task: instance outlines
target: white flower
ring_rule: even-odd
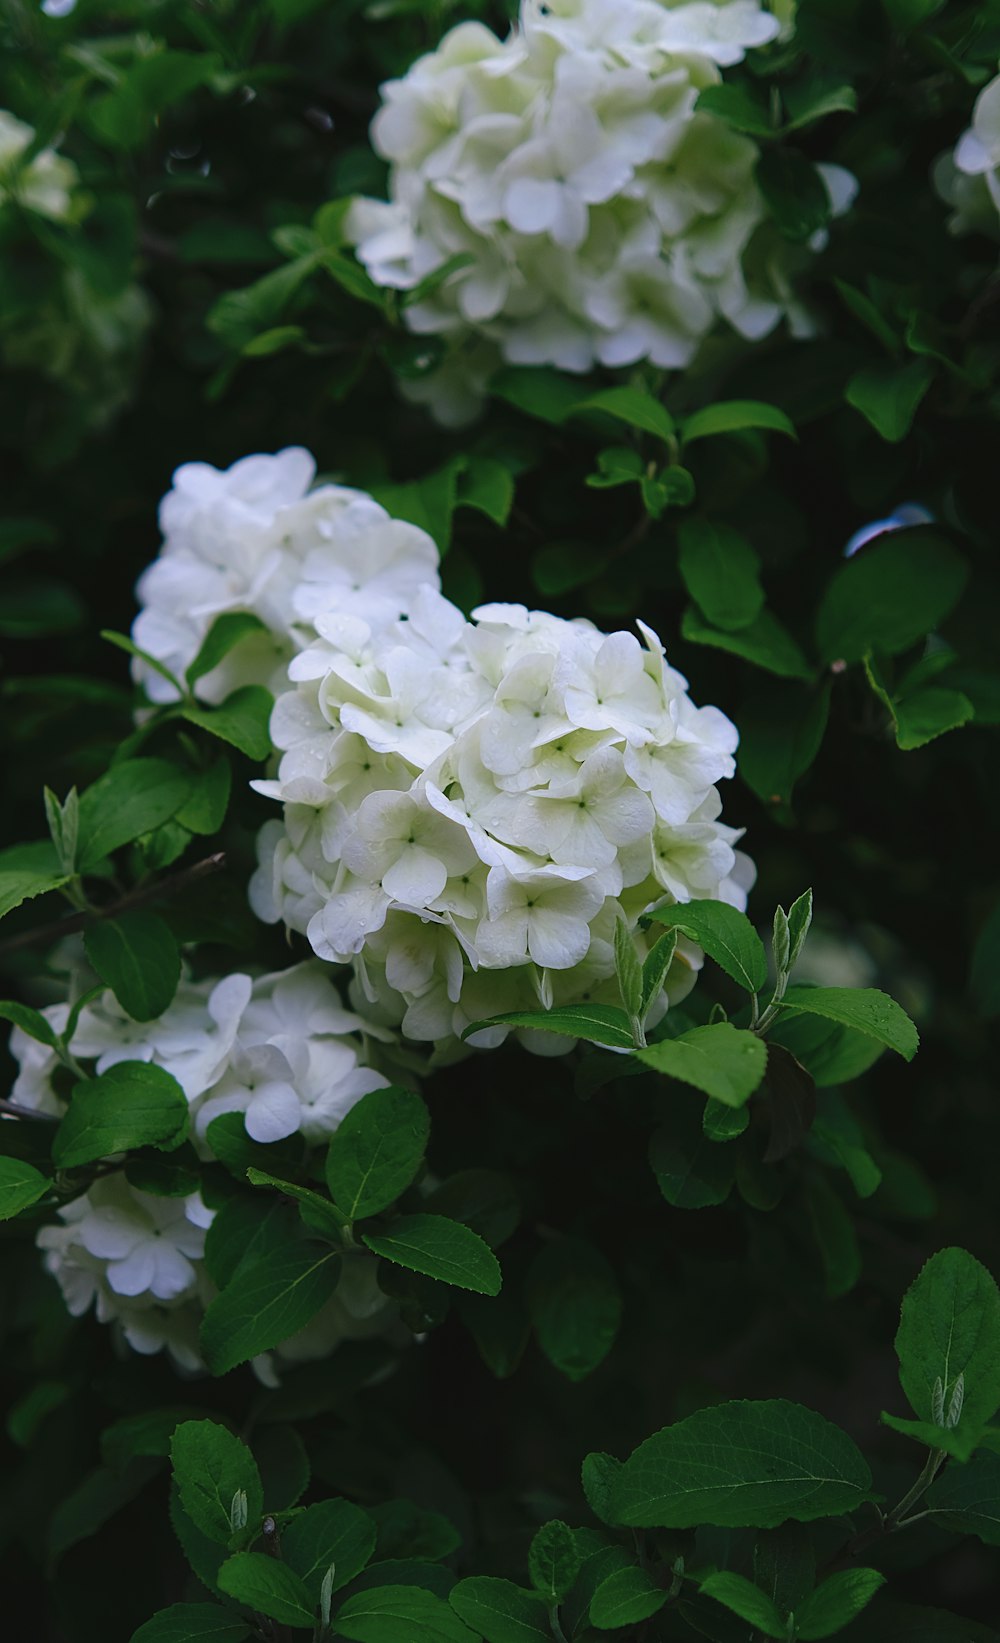
[[[237,687],[254,682],[280,688],[290,657],[314,636],[323,613],[358,617],[376,626],[399,618],[423,584],[437,585],[438,552],[431,538],[417,527],[393,518],[368,495],[342,486],[323,485],[311,490],[316,464],[308,452],[294,446],[275,455],[247,456],[223,471],[200,462],[179,467],[159,510],[163,542],[159,556],[140,577],[136,590],[142,608],[132,629],[135,643],[181,680],[217,616],[238,610],[256,617],[263,626],[246,634],[215,668],[196,683],[196,691],[205,701],[218,702]],[[138,657],[132,669],[153,702],[173,701],[177,695],[169,681]]]
[[[695,110],[700,91],[720,80],[720,70],[778,36],[779,20],[757,0],[522,0],[518,23],[502,43],[480,24],[460,24],[401,79],[387,83],[371,131],[373,146],[390,164],[390,201],[357,200],[348,215],[347,231],[373,281],[409,291],[458,254],[467,261],[403,311],[411,330],[448,339],[442,366],[404,384],[407,396],[428,403],[441,421],[454,426],[473,415],[497,364],[549,364],[575,372],[648,360],[667,369],[687,366],[720,316],[747,338],[757,339],[798,308],[783,276],[782,258],[760,257],[756,248],[767,213],[753,176],[758,147],[712,114]]]
[[[284,751],[277,777],[254,785],[285,804],[284,828],[266,824],[251,899],[259,915],[305,932],[319,958],[354,966],[352,998],[365,1016],[400,1028],[407,1039],[434,1042],[437,1057],[452,1057],[464,1028],[490,1015],[600,996],[614,975],[614,922],[623,913],[639,942],[638,919],[661,900],[716,895],[743,906],[749,881],[733,848],[738,833],[720,823],[716,782],[733,774],[736,730],[716,708],[696,708],[653,632],[603,634],[586,621],[566,621],[516,605],[484,605],[469,623],[437,593],[425,589],[415,600],[410,620],[374,630],[356,621],[324,621],[320,638],[291,667],[296,687],[276,704],[271,733]],[[272,1060],[258,1074],[270,1108],[290,1107],[285,1070]],[[697,949],[684,949],[668,979],[669,997],[689,988]]]
[[[955,208],[948,225],[952,233],[959,234],[976,230],[996,235],[1000,229],[1000,74],[982,89],[974,103],[971,127],[963,134],[952,153],[939,156],[933,171],[933,179],[938,192],[944,200]]]
[[[75,166],[50,148],[41,149],[26,165],[22,158],[36,137],[33,128],[7,111],[0,109],[0,205],[10,199],[37,213],[57,220],[66,218],[70,210],[71,195],[80,180]]]

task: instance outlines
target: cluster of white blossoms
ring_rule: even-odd
[[[696,104],[701,91],[720,82],[720,70],[779,36],[779,19],[755,0],[522,0],[518,24],[503,42],[479,22],[459,24],[400,80],[386,83],[371,134],[374,147],[390,164],[390,201],[356,200],[347,217],[347,234],[378,285],[409,291],[442,268],[451,272],[404,308],[405,321],[414,332],[447,337],[451,348],[442,370],[403,384],[408,395],[426,400],[441,421],[458,424],[473,414],[492,365],[549,364],[574,373],[648,360],[667,369],[687,366],[720,316],[749,340],[766,335],[785,314],[802,323],[786,278],[783,247],[765,228],[768,212],[754,178],[757,145]],[[855,180],[838,167],[818,167],[836,212],[847,208]]]
[[[513,605],[482,606],[470,622],[433,588],[415,596],[407,619],[376,631],[353,615],[317,618],[318,641],[294,659],[288,671],[297,688],[277,699],[270,733],[283,752],[277,779],[253,784],[284,804],[284,820],[264,825],[251,900],[257,915],[304,932],[320,958],[354,965],[353,1001],[414,1041],[436,1043],[440,1057],[453,1055],[468,1024],[504,1012],[592,1000],[617,1002],[613,950],[616,919],[636,931],[639,918],[660,902],[715,896],[743,907],[753,868],[733,849],[738,833],[722,824],[716,782],[733,774],[737,731],[717,708],[696,708],[650,629],[605,635],[585,620],[568,621]],[[682,942],[660,1008],[690,990],[701,954]],[[565,1050],[568,1040],[531,1031],[525,1039],[532,1049]],[[474,1036],[485,1047],[504,1038],[501,1026]]]
[[[141,1024],[125,1014],[109,991],[82,1008],[71,1045],[77,1061],[93,1061],[98,1074],[124,1059],[152,1062],[176,1078],[190,1104],[192,1141],[203,1160],[213,1159],[210,1123],[224,1113],[242,1113],[248,1136],[265,1143],[300,1134],[305,1145],[325,1141],[359,1098],[389,1081],[364,1062],[364,1039],[386,1036],[343,1006],[327,971],[313,961],[260,979],[237,973],[216,981],[182,981],[174,1002],[159,1019]],[[101,1322],[116,1322],[133,1349],[148,1354],[166,1347],[182,1368],[199,1368],[198,1324],[214,1290],[203,1262],[205,1232],[214,1215],[198,1194],[168,1198],[135,1189],[117,1172],[101,1179],[59,1211],[60,1223],[41,1229],[37,1239],[71,1313],[78,1316],[93,1306]],[[325,1355],[339,1340],[383,1327],[390,1308],[375,1283],[375,1263],[358,1257],[347,1264],[333,1299],[305,1331],[282,1344],[276,1356],[283,1361]],[[54,1052],[15,1027],[9,1046],[20,1067],[11,1097],[22,1108],[60,1116],[66,1108],[52,1080],[60,1064]],[[43,1012],[57,1034],[66,1029],[69,1005],[52,1005]],[[265,1377],[273,1372],[267,1359],[258,1366]]]
[[[953,152],[940,156],[934,167],[934,182],[942,198],[954,208],[948,226],[955,235],[977,230],[997,236],[1000,231],[1000,74],[983,87],[974,104],[971,127],[963,134]]]
[[[41,215],[58,220],[70,214],[72,193],[78,184],[79,177],[75,166],[51,148],[42,149],[25,164],[24,157],[36,137],[34,129],[8,111],[0,108],[0,205],[11,200]]]
[[[160,507],[161,551],[139,580],[136,593],[142,608],[132,628],[135,644],[181,680],[217,617],[237,610],[257,617],[262,626],[246,635],[195,687],[201,699],[216,703],[239,686],[252,683],[282,688],[288,659],[315,636],[315,616],[330,609],[357,614],[374,627],[400,616],[417,586],[437,583],[439,553],[432,539],[418,527],[393,518],[369,495],[340,485],[313,485],[317,465],[308,451],[293,446],[274,455],[250,455],[222,471],[199,461],[179,467]],[[133,671],[152,701],[162,703],[177,699],[173,685],[139,657]]]

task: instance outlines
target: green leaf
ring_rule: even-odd
[[[783,93],[787,113],[786,130],[798,130],[836,113],[857,111],[857,97],[853,87],[835,78],[831,79],[824,74],[812,73],[804,80],[787,85]]]
[[[890,996],[876,989],[815,987],[802,984],[789,987],[780,1003],[781,1011],[802,1012],[823,1017],[872,1038],[910,1061],[919,1047],[919,1035],[914,1024],[906,1013]]]
[[[246,685],[231,693],[218,708],[186,706],[181,711],[185,720],[235,747],[256,763],[263,761],[271,751],[269,726],[274,697],[261,685]]]
[[[61,887],[69,882],[69,877],[60,864],[54,847],[49,840],[30,844],[13,846],[0,852],[0,919],[26,901]]]
[[[617,917],[614,930],[614,948],[616,975],[623,1004],[630,1018],[638,1020],[642,1006],[643,984],[642,968],[628,924],[623,917]]]
[[[767,959],[764,946],[749,919],[727,903],[707,899],[657,908],[648,916],[669,928],[675,928],[699,945],[733,980],[750,993],[757,993],[767,982]]]
[[[682,637],[689,642],[724,650],[780,677],[811,681],[814,671],[797,643],[772,613],[765,608],[750,625],[735,631],[721,630],[706,622],[694,607],[689,607],[683,615],[681,629]]]
[[[735,1028],[731,1023],[719,1023],[694,1029],[674,1039],[666,1039],[634,1052],[644,1064],[669,1077],[678,1079],[733,1107],[741,1106],[761,1083],[766,1069],[767,1051],[764,1042],[753,1033]]]
[[[862,1263],[859,1244],[852,1217],[845,1208],[841,1199],[821,1174],[809,1181],[806,1199],[807,1210],[823,1263],[826,1293],[832,1300],[852,1291],[860,1276]]]
[[[840,279],[834,279],[832,283],[847,308],[882,344],[893,358],[899,355],[900,343],[898,336],[871,298],[856,287]]]
[[[603,1254],[591,1244],[577,1238],[562,1238],[546,1243],[528,1271],[525,1294],[531,1320],[541,1349],[553,1365],[572,1382],[583,1380],[604,1360],[616,1339],[622,1315],[622,1300],[615,1274]]]
[[[973,948],[969,984],[973,1000],[979,1014],[988,1019],[1000,1015],[1000,903],[998,903],[980,929]]]
[[[585,382],[571,380],[563,373],[548,367],[513,367],[503,369],[494,376],[490,384],[490,393],[529,415],[554,425],[561,424],[581,402],[592,396],[592,387]]]
[[[701,1595],[713,1598],[768,1637],[784,1640],[788,1635],[788,1629],[776,1605],[770,1596],[745,1577],[731,1571],[719,1571],[701,1583]]]
[[[177,1603],[159,1612],[132,1634],[131,1643],[202,1643],[238,1643],[250,1636],[249,1626],[237,1614],[218,1605],[205,1603]]]
[[[735,1108],[709,1097],[704,1106],[702,1120],[702,1128],[705,1138],[715,1143],[724,1144],[744,1133],[748,1126],[750,1116],[746,1105]]]
[[[510,469],[496,459],[484,456],[470,455],[463,470],[459,476],[456,502],[458,506],[473,508],[484,514],[501,528],[507,524],[515,494],[515,481]]]
[[[445,1180],[423,1199],[423,1207],[437,1214],[443,1214],[468,1226],[477,1233],[494,1249],[500,1247],[515,1231],[521,1218],[521,1203],[517,1186],[509,1176],[486,1168],[461,1171]]]
[[[883,1411],[880,1418],[882,1424],[926,1448],[941,1450],[960,1463],[966,1463],[985,1437],[985,1432],[977,1427],[961,1427],[951,1430],[937,1426],[933,1422],[900,1418]]]
[[[975,716],[974,704],[963,692],[943,687],[929,687],[917,691],[893,703],[891,711],[895,720],[897,745],[904,751],[917,750],[938,737],[971,721]]]
[[[944,620],[958,603],[969,571],[963,558],[946,539],[926,526],[894,531],[849,560],[829,582],[817,619],[817,642],[824,661],[858,662],[871,650],[890,656],[902,652]]]
[[[613,1509],[613,1496],[622,1463],[613,1456],[600,1452],[591,1452],[584,1459],[581,1469],[581,1479],[584,1495],[593,1513],[601,1522],[613,1527],[618,1526]]]
[[[707,620],[722,629],[737,630],[749,626],[763,609],[764,594],[759,582],[759,560],[754,550],[742,535],[730,527],[702,519],[690,519],[682,522],[679,531],[679,567],[686,587]]]
[[[333,1565],[332,1589],[337,1590],[349,1583],[365,1568],[375,1549],[376,1531],[373,1521],[361,1508],[344,1499],[330,1499],[308,1507],[288,1524],[282,1535],[282,1557],[306,1585],[314,1602],[318,1603],[324,1578]]]
[[[187,669],[185,676],[188,686],[192,688],[202,678],[220,664],[229,653],[244,637],[253,632],[266,631],[265,625],[259,617],[248,611],[232,611],[222,613],[215,618],[193,661]]]
[[[668,442],[676,431],[673,419],[662,404],[650,394],[638,389],[623,386],[607,389],[583,399],[574,405],[570,414],[599,411],[611,416],[641,431],[649,433]]]
[[[170,1450],[173,1472],[183,1508],[199,1531],[216,1544],[228,1546],[234,1537],[233,1501],[240,1490],[247,1496],[246,1538],[251,1539],[256,1534],[264,1509],[263,1489],[257,1465],[248,1447],[225,1427],[211,1420],[191,1420],[178,1425],[172,1436]]]
[[[832,1575],[808,1595],[796,1614],[797,1637],[807,1643],[833,1635],[849,1624],[866,1606],[885,1581],[885,1576],[872,1568],[855,1568],[840,1571]]]
[[[759,401],[742,400],[716,403],[695,412],[685,419],[680,430],[682,442],[685,446],[699,439],[752,429],[760,429],[780,432],[792,438],[797,438],[794,426],[786,414],[776,407]]]
[[[323,251],[317,260],[326,273],[351,297],[384,312],[386,305],[386,296],[380,287],[372,280],[365,269],[351,256],[332,248]]]
[[[0,1155],[0,1221],[9,1220],[43,1196],[50,1186],[49,1179],[31,1165],[15,1158]]]
[[[550,1520],[539,1528],[532,1540],[528,1553],[528,1570],[532,1585],[548,1604],[559,1603],[564,1599],[575,1580],[583,1561],[573,1530],[562,1520]]]
[[[218,298],[209,311],[204,324],[230,350],[239,353],[257,336],[275,328],[283,318],[287,308],[305,280],[313,274],[318,264],[317,255],[309,254],[275,269],[247,287],[226,292]]]
[[[725,83],[708,86],[700,92],[696,106],[699,111],[713,114],[735,130],[754,136],[768,137],[774,135],[774,126],[767,103],[752,86]]]
[[[798,897],[788,911],[789,950],[788,961],[788,970],[792,969],[799,958],[812,922],[813,912],[813,893],[810,887]]]
[[[498,1295],[502,1282],[501,1270],[495,1256],[483,1239],[462,1224],[438,1215],[416,1214],[398,1217],[383,1234],[363,1234],[364,1245],[383,1258],[408,1269],[463,1289],[486,1295]]]
[[[923,1503],[931,1512],[935,1523],[940,1527],[959,1535],[973,1534],[989,1545],[1000,1546],[1000,1456],[984,1449],[965,1464],[948,1466],[930,1488]]]
[[[902,1387],[916,1416],[925,1421],[973,1435],[993,1416],[1000,1404],[1000,1292],[988,1271],[965,1250],[947,1247],[930,1258],[904,1296],[895,1344]],[[962,1380],[958,1398],[960,1418],[949,1418],[958,1381]]]
[[[391,1086],[369,1092],[347,1112],[331,1138],[326,1163],[326,1178],[330,1193],[338,1207],[353,1220],[377,1213],[392,1203],[412,1183],[422,1164],[430,1130],[430,1117],[422,1098],[414,1092],[401,1087]]]
[[[331,1250],[304,1242],[287,1241],[261,1259],[238,1268],[234,1277],[209,1305],[201,1324],[201,1344],[211,1373],[221,1375],[253,1357],[273,1347],[305,1327],[336,1290],[340,1274],[340,1258]]]
[[[506,1289],[497,1297],[485,1297],[462,1292],[456,1299],[456,1310],[472,1336],[483,1361],[497,1379],[507,1379],[515,1372],[523,1357],[530,1336],[530,1321],[518,1298]]]
[[[459,480],[467,465],[466,456],[455,456],[440,469],[417,480],[401,483],[374,485],[370,493],[393,517],[417,525],[433,538],[443,557],[450,547],[454,511],[459,499]]]
[[[94,922],[85,933],[85,946],[88,959],[99,977],[107,983],[128,1015],[139,1021],[149,1021],[161,1015],[173,1000],[180,978],[180,951],[170,929],[158,915],[145,911],[132,911]]]
[[[135,758],[118,763],[83,793],[80,799],[78,861],[80,871],[88,872],[120,847],[161,826],[172,818],[187,798],[190,786],[190,778],[175,765],[158,758]]]
[[[349,1224],[348,1218],[340,1213],[330,1202],[317,1192],[254,1167],[246,1169],[246,1176],[252,1186],[272,1188],[298,1202],[308,1214],[302,1214],[306,1225],[325,1236],[339,1242],[342,1229]]]
[[[232,773],[230,761],[225,754],[221,754],[209,766],[193,774],[191,791],[174,818],[175,822],[189,831],[201,835],[212,835],[220,829],[225,818],[230,795]]]
[[[884,1052],[884,1045],[864,1034],[836,1024],[832,1021],[798,1012],[789,1012],[778,1017],[769,1030],[768,1041],[784,1047],[804,1066],[819,1088],[826,1088],[852,1081],[873,1065]]]
[[[449,1594],[449,1601],[459,1618],[488,1643],[551,1643],[551,1634],[544,1609],[536,1594],[525,1590],[505,1579],[483,1576],[460,1580]]]
[[[294,1571],[281,1561],[262,1552],[238,1552],[225,1561],[219,1571],[218,1584],[223,1591],[247,1607],[292,1628],[313,1631],[316,1615],[308,1590]]]
[[[478,1634],[467,1627],[445,1600],[416,1586],[393,1585],[386,1587],[374,1587],[350,1597],[337,1612],[334,1623],[336,1634],[357,1643],[477,1643]]]
[[[656,1585],[644,1570],[632,1566],[612,1571],[597,1587],[589,1607],[590,1624],[601,1630],[610,1630],[640,1623],[659,1611],[667,1601],[667,1591]]]
[[[756,182],[775,221],[783,234],[794,242],[807,241],[828,223],[832,208],[830,196],[825,182],[816,165],[798,150],[783,147],[766,149],[760,155],[754,168]]]
[[[795,782],[812,766],[821,747],[829,715],[830,687],[828,682],[819,692],[776,686],[760,691],[744,704],[740,714],[739,774],[760,800],[780,813],[790,805]]]
[[[183,1141],[188,1125],[188,1103],[180,1085],[169,1073],[154,1064],[137,1061],[121,1061],[96,1078],[76,1084],[68,1109],[55,1136],[52,1152],[54,1162],[62,1169],[74,1168],[112,1155],[149,1144],[169,1150]]]
[[[423,1560],[431,1563],[450,1556],[460,1547],[462,1537],[451,1521],[440,1512],[425,1510],[404,1497],[384,1502],[371,1509],[377,1530],[376,1554],[379,1563],[389,1559]]]
[[[625,1461],[614,1493],[614,1509],[622,1522],[631,1526],[683,1528],[709,1523],[722,1527],[775,1527],[790,1518],[803,1523],[851,1512],[869,1498],[872,1475],[864,1458],[847,1434],[815,1412],[781,1398],[756,1402],[736,1401],[703,1409],[648,1439]]]
[[[925,359],[916,359],[902,365],[879,363],[856,372],[847,383],[845,394],[846,401],[860,412],[883,439],[891,443],[899,443],[909,432],[918,408],[933,379],[934,369]]]
[[[716,1205],[726,1201],[733,1185],[735,1165],[729,1149],[722,1147],[704,1133],[702,1123],[693,1103],[672,1109],[668,1120],[651,1137],[647,1154],[661,1193],[667,1202],[678,1208],[697,1209]]]
[[[148,1409],[136,1414],[123,1416],[102,1430],[100,1440],[101,1458],[112,1470],[120,1471],[136,1456],[169,1457],[173,1433],[181,1423],[192,1419],[199,1412],[187,1404]]]
[[[469,1038],[475,1033],[495,1025],[504,1025],[550,1032],[616,1048],[633,1048],[635,1040],[626,1012],[616,1006],[593,1004],[581,1004],[564,1006],[546,1011],[518,1011],[506,1013],[473,1023],[463,1031],[462,1038]]]
[[[652,1006],[660,996],[676,952],[677,940],[677,931],[669,931],[659,936],[648,952],[642,964],[641,983],[640,1016],[644,1022]]]
[[[46,1017],[39,1011],[17,1001],[0,1001],[0,1019],[10,1023],[32,1038],[51,1049],[58,1049],[59,1038]]]
[[[454,274],[467,268],[475,263],[475,257],[470,252],[458,252],[448,258],[420,280],[400,295],[400,305],[406,307],[422,302],[449,281]]]

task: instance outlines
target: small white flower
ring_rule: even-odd
[[[971,231],[983,231],[996,237],[1000,229],[1000,74],[979,91],[973,109],[971,127],[966,130],[951,153],[940,156],[933,169],[933,178],[938,194],[956,210],[948,223],[952,233],[959,234]]]
[[[0,205],[10,199],[41,215],[57,220],[63,219],[69,214],[72,194],[79,181],[77,167],[50,148],[41,149],[26,165],[22,158],[36,137],[34,129],[7,111],[0,109]]]

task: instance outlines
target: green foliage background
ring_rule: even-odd
[[[701,702],[717,703],[742,729],[741,771],[724,800],[760,869],[750,909],[759,924],[812,885],[820,929],[859,941],[922,1033],[915,1063],[887,1054],[844,1093],[825,1089],[811,1138],[797,1109],[758,1103],[729,1177],[701,1133],[701,1095],[649,1077],[599,1084],[594,1060],[532,1061],[513,1046],[434,1076],[429,1161],[438,1176],[488,1167],[513,1182],[519,1226],[502,1245],[503,1300],[493,1303],[396,1275],[406,1318],[426,1339],[401,1357],[378,1342],[347,1347],[276,1394],[263,1394],[247,1370],[182,1384],[162,1359],[116,1360],[106,1329],[69,1319],[33,1248],[33,1218],[5,1223],[1,1263],[4,1601],[39,1639],[122,1639],[183,1589],[182,1563],[166,1521],[166,1449],[108,1459],[107,1428],[151,1409],[222,1418],[270,1449],[273,1473],[298,1465],[294,1421],[317,1489],[373,1506],[399,1496],[445,1515],[460,1531],[459,1572],[524,1580],[530,1538],[546,1518],[591,1523],[579,1478],[588,1451],[625,1455],[659,1427],[726,1399],[793,1398],[847,1427],[892,1501],[914,1481],[913,1442],[878,1425],[880,1410],[902,1411],[892,1350],[900,1297],[930,1253],[959,1244],[997,1273],[995,1016],[1000,1010],[1000,877],[996,853],[998,305],[995,242],[949,235],[928,171],[968,124],[972,100],[1000,58],[1000,7],[929,0],[801,0],[794,43],[757,55],[791,107],[841,88],[832,112],[764,139],[777,152],[838,161],[859,176],[861,195],[803,279],[822,322],[815,341],[713,339],[697,372],[578,379],[509,371],[474,428],[448,434],[398,396],[396,378],[425,370],[427,350],[357,274],[321,206],[386,180],[365,139],[378,88],[461,15],[503,24],[504,7],[388,0],[84,0],[63,20],[10,0],[0,16],[0,100],[76,163],[93,207],[74,228],[0,205],[0,591],[5,845],[45,836],[42,789],[83,788],[103,772],[133,723],[125,659],[97,634],[129,630],[134,578],[157,552],[155,508],[177,464],[307,444],[323,472],[391,499],[446,547],[444,591],[467,609],[484,597],[519,600],[614,627],[648,619]],[[892,1591],[845,1637],[996,1637],[995,1551],[925,1521],[877,1550]],[[235,752],[225,874],[160,908],[200,971],[289,961],[282,937],[257,925],[244,906],[255,832],[270,810],[248,790],[252,761]],[[797,438],[753,426],[684,443],[574,404],[615,381],[654,397],[680,426],[703,407],[749,399],[783,411]],[[752,545],[770,616],[725,626],[705,556],[726,528]],[[581,1295],[582,1321],[545,1352],[541,1289],[570,1281],[538,1264],[543,1249],[562,1251]],[[56,995],[39,945],[0,948],[5,993],[39,1004]],[[908,500],[923,503],[937,523],[884,538],[843,568],[849,534]],[[660,1123],[660,1175],[709,1180],[699,1208],[675,1185],[667,1202],[645,1154]],[[691,1005],[696,1022],[740,996],[719,971],[706,974]],[[652,485],[590,486],[623,446]],[[126,883],[167,866],[153,836],[122,865]],[[61,911],[53,895],[9,919],[12,936]],[[966,1619],[922,1632],[907,1604],[952,1610]],[[725,1565],[731,1531],[711,1530],[700,1559]],[[776,1122],[791,1125],[785,1157],[763,1161]],[[775,203],[792,227],[802,204],[791,182]],[[711,1637],[748,1637],[718,1607]],[[678,1637],[660,1617],[623,1635]],[[726,73],[753,95],[759,67]]]

